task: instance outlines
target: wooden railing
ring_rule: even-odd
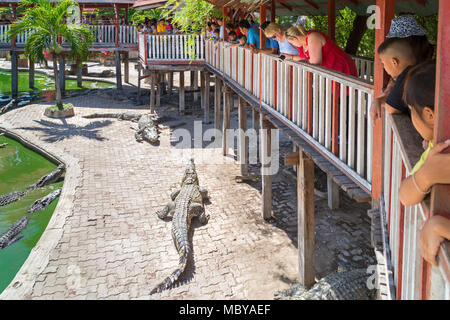
[[[167,35],[154,35],[139,33],[139,52],[141,61],[145,61],[145,63],[153,62],[174,61],[205,61],[205,55],[204,44],[205,40],[203,35],[191,36],[183,34]]]
[[[373,59],[365,58],[367,57],[352,56],[353,61],[354,60],[358,74],[358,77],[362,79],[371,83],[373,83],[374,69],[374,63]]]
[[[373,86],[365,81],[332,71],[328,69],[303,63],[279,60],[277,56],[264,54],[254,54],[249,50],[235,46],[231,47],[218,43],[207,41],[206,46],[206,55],[207,63],[234,81],[261,100],[261,105],[286,121],[312,144],[355,180],[362,187],[370,193],[371,189],[372,159],[372,126],[370,122],[368,111],[373,97]]]
[[[404,206],[399,202],[398,191],[402,180],[407,177],[423,151],[421,138],[412,125],[408,116],[385,114],[384,145],[384,195],[385,221],[387,221],[387,230],[389,237],[389,245],[394,278],[394,284],[396,288],[396,298],[404,300],[419,299],[422,288],[426,279],[423,278],[424,268],[419,246],[419,233],[423,222],[428,217],[429,207],[426,202],[413,206]],[[430,299],[450,299],[450,284],[447,275],[448,271],[443,270],[442,262],[440,268],[432,268],[432,274],[430,286]],[[447,260],[447,255],[439,258]],[[448,267],[448,261],[440,261],[445,263]]]
[[[85,25],[93,31],[94,39],[94,45],[108,45],[113,46],[116,42],[116,34],[115,25]],[[137,30],[135,26],[119,26],[118,33],[118,38],[119,44],[137,44]],[[11,43],[7,41],[7,33],[10,29],[12,25],[0,25],[0,42],[3,46]],[[20,35],[17,38],[16,44],[20,45],[24,45],[28,36],[32,30],[28,32]]]

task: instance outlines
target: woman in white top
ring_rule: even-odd
[[[298,56],[298,49],[290,44],[286,36],[286,31],[283,31],[279,25],[275,23],[271,23],[266,27],[265,32],[266,36],[277,41],[279,45],[279,49],[280,55],[286,56],[284,57],[289,60],[293,60],[295,56]]]

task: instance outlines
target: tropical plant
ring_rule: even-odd
[[[48,52],[52,57],[55,83],[56,99],[56,104],[59,109],[63,107],[59,79],[58,60],[64,56],[63,48],[58,39],[63,39],[69,50],[65,57],[78,61],[88,59],[89,55],[89,49],[93,41],[93,35],[91,30],[81,25],[67,23],[74,13],[73,9],[79,5],[72,0],[63,0],[59,2],[52,2],[49,0],[22,0],[18,6],[26,9],[22,18],[14,23],[8,33],[8,39],[13,38],[20,34],[31,30],[25,44],[25,53],[30,60],[37,62],[43,62],[45,58],[44,52]]]
[[[163,9],[161,8],[155,8],[157,9],[153,9],[138,11],[135,12],[130,15],[130,19],[133,25],[142,24],[144,23],[146,19],[150,19],[151,20],[153,19],[158,20],[162,17]]]

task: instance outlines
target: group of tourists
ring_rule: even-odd
[[[434,48],[427,39],[427,31],[419,25],[412,15],[402,15],[393,20],[386,41],[377,48],[380,59],[386,72],[390,77],[389,83],[380,96],[375,98],[370,108],[370,115],[373,122],[381,118],[381,107],[390,114],[403,113],[411,117],[412,123],[424,140],[424,153],[407,178],[403,180],[399,190],[400,201],[407,206],[415,205],[422,202],[434,184],[450,184],[450,154],[441,153],[450,146],[450,139],[435,145],[433,141],[434,124],[437,116],[434,109],[436,72],[436,62],[434,58]],[[354,77],[358,76],[356,67],[352,57],[336,44],[328,35],[316,30],[307,30],[303,25],[299,24],[283,30],[281,26],[272,22],[266,22],[260,25],[244,20],[234,25],[229,23],[225,26],[227,46],[239,46],[251,49],[254,53],[261,52],[279,55],[280,59],[301,61],[331,69]],[[432,216],[421,229],[420,246],[423,257],[436,266],[435,256],[443,239],[450,239],[450,220],[440,216]],[[211,40],[220,40],[224,38],[222,21],[218,20],[208,24],[207,35]],[[260,43],[260,32],[264,32],[266,39],[265,45]]]
[[[150,19],[146,18],[143,24],[139,23],[137,26],[139,32],[143,32],[149,34],[176,34],[180,32],[176,24],[172,23],[168,20],[164,19],[160,19],[159,21],[155,19]]]

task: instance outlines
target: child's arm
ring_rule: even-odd
[[[420,231],[420,245],[421,253],[424,259],[433,265],[437,267],[436,257],[440,245],[445,239],[450,240],[450,220],[444,217],[436,215],[428,219],[424,224]]]
[[[411,206],[420,203],[426,196],[433,185],[438,184],[450,184],[450,154],[446,154],[440,153],[445,149],[450,146],[450,140],[438,144],[433,148],[430,151],[427,159],[421,168],[413,175],[402,181],[399,191],[399,197],[402,204],[406,206]]]
[[[373,123],[377,118],[381,118],[381,106],[385,103],[395,84],[395,83],[392,78],[391,78],[388,83],[388,84],[381,95],[374,99],[371,105],[370,110],[370,115],[372,119]]]

